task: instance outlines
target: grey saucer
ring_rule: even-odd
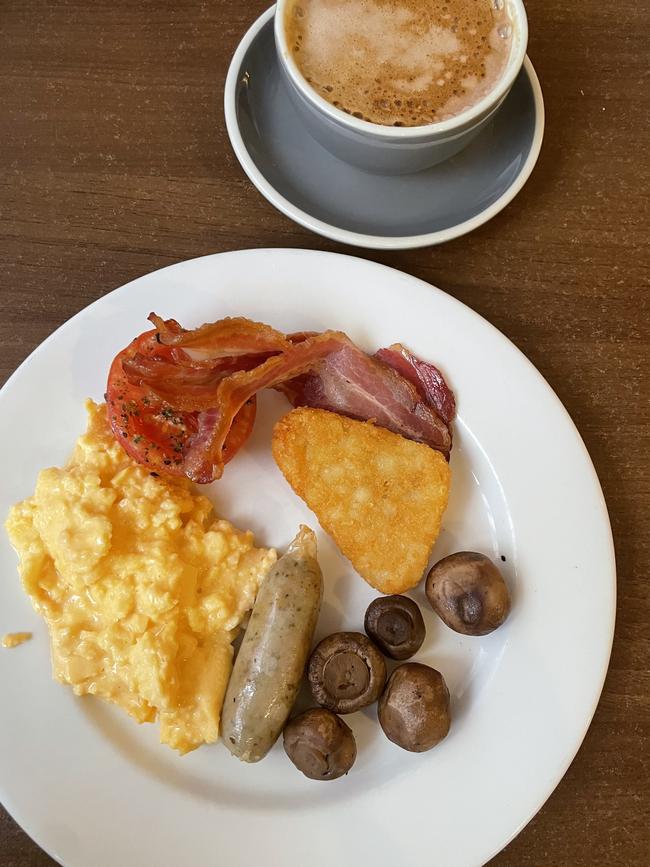
[[[464,151],[446,162],[412,175],[379,175],[367,173],[337,159],[315,141],[301,125],[287,93],[276,58],[272,7],[255,22],[240,44],[232,60],[225,87],[225,117],[232,146],[244,170],[261,193],[281,211],[300,224],[334,240],[365,247],[391,249],[425,246],[453,239],[480,226],[505,207],[522,188],[537,161],[543,136],[544,108],[538,79],[528,57],[513,87],[494,119]]]

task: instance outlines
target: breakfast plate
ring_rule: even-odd
[[[542,376],[503,335],[461,303],[423,282],[383,266],[346,256],[299,250],[251,250],[204,257],[151,273],[101,298],[57,330],[23,364],[0,392],[1,446],[5,457],[0,512],[32,493],[38,469],[64,462],[84,424],[84,399],[102,399],[110,360],[144,328],[151,310],[193,326],[225,316],[248,316],[289,332],[339,329],[368,350],[400,341],[440,366],[458,398],[449,505],[434,552],[435,559],[462,549],[485,551],[500,565],[513,594],[512,615],[499,631],[483,637],[460,636],[435,619],[419,587],[411,594],[425,614],[427,637],[417,659],[443,671],[452,697],[452,730],[431,753],[406,753],[383,737],[372,707],[349,716],[360,754],[349,775],[324,785],[298,775],[278,744],[260,764],[240,764],[218,743],[179,757],[159,743],[155,725],[138,726],[119,710],[91,697],[79,698],[51,679],[47,631],[20,588],[14,553],[4,533],[0,539],[0,632],[32,631],[33,641],[0,653],[0,800],[39,845],[66,867],[197,864],[329,865],[337,863],[480,865],[522,829],[554,789],[579,748],[597,704],[609,660],[615,614],[615,562],[607,512],[594,468],[572,421]],[[313,514],[288,488],[270,454],[271,427],[288,409],[280,393],[262,392],[253,435],[219,481],[206,489],[219,515],[254,532],[257,543],[284,549],[301,523],[318,528]],[[326,584],[316,638],[340,629],[359,630],[373,593],[319,528],[319,558]]]

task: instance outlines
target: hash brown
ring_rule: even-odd
[[[445,458],[427,445],[414,442],[369,422],[358,421],[324,410],[298,407],[277,422],[273,432],[272,449],[275,460],[290,485],[314,512],[324,530],[329,533],[360,575],[381,593],[399,594],[418,584],[426,567],[432,547],[439,533],[441,519],[447,504],[450,481],[450,470]]]

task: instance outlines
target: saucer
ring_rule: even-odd
[[[539,81],[528,56],[512,89],[490,123],[465,150],[444,163],[410,175],[373,175],[338,159],[316,142],[301,124],[288,95],[276,56],[273,28],[274,7],[270,8],[251,26],[235,52],[226,79],[224,103],[226,125],[234,152],[248,177],[269,202],[294,221],[323,236],[347,244],[376,249],[404,249],[438,244],[471,232],[501,211],[520,191],[533,170],[541,148],[544,126],[544,105]]]

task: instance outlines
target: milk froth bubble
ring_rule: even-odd
[[[478,102],[495,87],[507,66],[513,39],[513,28],[504,0],[294,0],[287,5],[284,24],[289,49],[302,75],[317,92],[336,107],[354,116],[377,124],[399,126],[418,126],[454,117]]]

